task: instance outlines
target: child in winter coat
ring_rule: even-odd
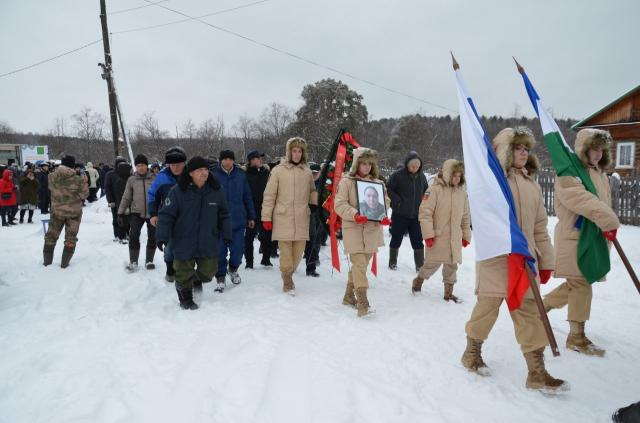
[[[423,198],[419,211],[419,219],[423,237],[427,246],[426,255],[426,262],[420,269],[412,285],[412,294],[420,293],[423,281],[429,278],[443,265],[444,300],[458,302],[458,298],[453,293],[453,287],[456,282],[456,274],[458,265],[461,261],[461,249],[469,244],[471,240],[470,218],[467,193],[464,189],[464,167],[463,163],[454,159],[445,161],[438,176]]]
[[[0,214],[2,221],[2,226],[6,226],[15,225],[12,218],[13,212],[17,205],[16,192],[17,189],[13,181],[13,175],[11,170],[5,169],[2,174],[2,179],[0,179]]]
[[[370,220],[364,215],[358,213],[358,204],[357,181],[383,183],[379,178],[377,159],[377,153],[371,149],[360,147],[354,151],[352,166],[348,174],[344,176],[339,183],[335,199],[335,211],[342,220],[342,234],[346,252],[348,253],[351,264],[351,268],[348,274],[348,281],[343,300],[343,304],[357,307],[359,318],[370,313],[370,307],[367,296],[368,282],[366,275],[368,265],[373,255],[384,243],[382,226],[390,224],[390,219],[385,216],[379,222]],[[385,194],[385,203],[388,207],[389,201]]]

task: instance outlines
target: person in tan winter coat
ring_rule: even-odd
[[[462,262],[461,249],[469,244],[471,240],[471,233],[469,207],[467,194],[464,188],[464,164],[456,159],[450,159],[445,161],[436,180],[428,190],[423,199],[419,211],[419,219],[423,238],[428,246],[425,255],[426,261],[413,281],[412,288],[412,293],[419,293],[425,279],[429,279],[443,265],[444,300],[458,302],[458,298],[453,293],[453,286],[457,281],[456,275],[458,264]]]
[[[555,263],[555,255],[547,228],[547,217],[541,190],[533,176],[538,167],[537,158],[528,152],[534,147],[535,142],[532,132],[526,127],[506,128],[499,132],[493,141],[493,147],[507,178],[514,202],[517,222],[527,241],[531,256],[535,258],[539,275],[543,283],[548,280]],[[508,257],[506,255],[476,262],[476,290],[477,300],[469,320],[466,325],[467,347],[461,359],[464,366],[472,371],[483,373],[487,367],[481,356],[481,346],[488,336],[498,317],[500,306],[507,295],[508,275]],[[547,372],[544,363],[544,349],[548,342],[530,287],[526,293],[521,306],[510,313],[514,326],[516,339],[523,353],[529,370],[526,384],[526,388],[552,391],[569,389],[565,381],[554,378]],[[474,225],[490,225],[492,222],[474,222]],[[536,275],[534,283],[539,284],[539,279]]]
[[[594,222],[604,233],[605,237],[611,241],[615,239],[617,228],[621,225],[611,206],[611,194],[609,182],[604,170],[610,163],[610,153],[611,137],[607,131],[589,128],[578,131],[574,149],[587,171],[597,191],[597,196],[586,190],[582,182],[571,176],[557,177],[555,183],[555,209],[559,220],[555,228],[554,239],[557,252],[555,277],[567,280],[544,297],[546,311],[556,308],[561,308],[568,304],[568,320],[571,328],[566,343],[567,348],[586,354],[604,356],[605,350],[594,345],[584,334],[585,321],[589,319],[592,299],[592,285],[588,283],[578,268],[577,257],[577,248],[580,230],[576,228],[576,221],[581,216]]]
[[[301,260],[306,243],[309,239],[310,205],[317,205],[318,198],[312,172],[308,166],[307,147],[306,141],[298,136],[288,140],[286,146],[286,157],[282,159],[280,164],[272,170],[264,192],[261,214],[261,218],[264,229],[272,232],[272,240],[277,241],[280,252],[280,269],[283,282],[283,292],[293,294],[295,287],[292,276]]]
[[[373,255],[384,243],[382,226],[390,224],[389,217],[383,217],[380,222],[374,221],[369,221],[367,217],[358,213],[357,180],[383,183],[379,178],[377,159],[377,153],[373,150],[364,147],[360,147],[354,150],[351,169],[339,182],[335,199],[334,207],[337,214],[342,220],[342,234],[345,248],[351,263],[351,268],[348,274],[348,281],[343,300],[343,304],[357,307],[359,318],[370,313],[367,295],[368,283],[366,275],[368,265]],[[385,195],[385,202],[388,206],[389,202]]]

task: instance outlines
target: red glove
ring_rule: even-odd
[[[546,284],[549,280],[552,274],[552,270],[546,269],[542,269],[539,271],[540,275],[540,280],[542,284]]]
[[[435,242],[435,238],[428,238],[430,239],[425,239],[425,243],[428,248],[432,248]]]
[[[463,248],[465,248],[470,244],[469,241],[468,241],[464,239],[462,239],[462,244]]]
[[[272,231],[273,227],[273,225],[271,221],[263,221],[262,224],[263,228],[267,231]]]
[[[613,242],[616,238],[617,234],[617,229],[613,229],[615,230],[608,231],[604,231],[603,234],[605,238],[609,241]]]
[[[366,216],[356,213],[354,216],[354,221],[358,224],[365,224],[368,222],[368,218]]]
[[[391,219],[389,217],[385,216],[380,222],[381,225],[386,226],[390,225],[391,223]]]

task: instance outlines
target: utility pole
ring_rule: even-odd
[[[106,4],[106,0],[100,0],[100,17],[102,29],[102,37],[105,59],[105,63],[101,63],[97,64],[103,69],[102,77],[107,83],[112,133],[115,157],[120,154],[119,129],[117,111],[117,99],[114,85],[112,77],[112,61],[109,42],[109,35],[107,23]]]

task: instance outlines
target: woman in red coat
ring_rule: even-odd
[[[14,208],[17,206],[16,193],[16,188],[13,182],[11,170],[5,169],[0,180],[0,213],[2,221],[2,226],[16,225],[10,217]]]

